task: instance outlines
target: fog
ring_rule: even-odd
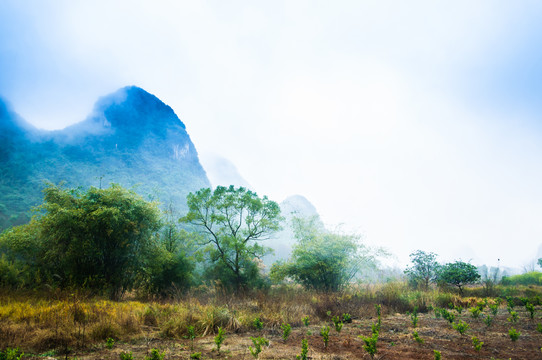
[[[6,1],[0,2],[0,93],[25,120],[42,129],[59,129],[87,118],[96,99],[126,85],[138,85],[170,105],[180,117],[200,154],[216,154],[231,161],[254,190],[277,201],[298,193],[310,200],[328,225],[342,223],[349,231],[361,233],[367,243],[386,247],[397,256],[394,261],[405,265],[409,253],[417,249],[438,253],[442,262],[460,258],[481,265],[522,266],[534,258],[542,237],[542,129],[540,99],[542,91],[541,3],[532,1],[515,2],[493,1],[438,3],[431,1],[339,1],[232,1],[185,2],[181,1]]]

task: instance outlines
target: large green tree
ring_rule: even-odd
[[[261,198],[255,193],[245,188],[226,187],[218,186],[214,191],[209,188],[205,188],[188,195],[187,200],[189,212],[180,220],[194,225],[202,237],[202,243],[209,254],[213,267],[210,272],[216,274],[222,281],[231,282],[236,290],[246,288],[257,273],[256,261],[271,250],[261,245],[259,241],[268,239],[271,234],[280,229],[280,209],[277,203],[270,200],[266,197]]]
[[[412,266],[406,267],[405,273],[411,283],[421,287],[426,290],[428,289],[430,283],[436,281],[439,267],[439,265],[436,260],[437,254],[430,252],[428,253],[421,250],[417,250],[409,255],[411,260]]]
[[[286,278],[290,278],[308,288],[323,291],[335,291],[339,290],[349,283],[352,279],[364,269],[374,269],[377,265],[377,256],[385,253],[380,249],[371,249],[360,242],[360,236],[356,234],[346,234],[336,231],[330,231],[325,229],[317,217],[310,218],[293,218],[292,227],[296,241],[290,259],[286,262],[276,262],[271,269],[271,275],[274,280],[280,280]]]
[[[453,263],[448,263],[440,268],[438,276],[438,280],[451,285],[458,287],[461,294],[463,293],[463,286],[474,283],[480,279],[481,277],[477,270],[476,266],[462,261],[457,261]]]
[[[0,240],[0,247],[15,260],[22,259],[26,264],[37,266],[37,272],[48,275],[50,279],[60,286],[83,287],[107,292],[111,298],[119,298],[125,291],[133,286],[139,272],[149,261],[147,256],[156,245],[156,234],[160,227],[160,213],[156,204],[145,201],[140,196],[113,183],[109,188],[99,189],[92,187],[86,191],[75,189],[66,189],[51,184],[44,189],[44,203],[38,208],[42,212],[35,217],[31,223],[6,232]]]

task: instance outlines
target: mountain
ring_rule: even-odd
[[[211,183],[213,187],[220,186],[227,186],[233,185],[236,187],[240,187],[251,188],[251,185],[241,176],[236,167],[230,160],[215,154],[202,154],[200,159],[205,169]]]
[[[30,208],[41,203],[41,190],[46,182],[57,183],[64,182],[69,187],[106,186],[110,183],[117,183],[133,189],[146,198],[172,204],[178,210],[185,210],[187,193],[211,185],[199,160],[198,155],[184,125],[171,108],[153,95],[138,87],[131,86],[99,99],[90,115],[83,121],[61,130],[53,131],[38,130],[19,117],[4,100],[0,102],[0,166],[3,170],[0,180],[0,229],[27,222],[30,216]]]

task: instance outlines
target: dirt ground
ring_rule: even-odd
[[[519,317],[516,323],[508,321],[509,313],[502,307],[489,328],[483,321],[483,315],[474,320],[468,310],[457,316],[471,326],[463,336],[442,318],[437,319],[433,313],[420,314],[417,329],[413,328],[409,316],[405,314],[395,314],[383,317],[375,359],[434,359],[434,350],[440,351],[443,359],[523,359],[527,360],[542,359],[542,334],[537,331],[537,324],[541,322],[540,315],[535,316],[534,320],[529,319],[528,313],[516,307]],[[280,329],[265,329],[261,332],[256,331],[239,334],[228,333],[219,354],[215,349],[213,335],[197,338],[194,342],[194,350],[191,350],[191,343],[189,339],[175,340],[167,340],[158,337],[152,328],[145,329],[146,335],[130,343],[116,343],[112,349],[106,349],[105,344],[83,352],[70,353],[69,358],[76,357],[80,360],[111,359],[119,360],[122,352],[132,352],[135,359],[142,359],[150,354],[150,349],[156,348],[165,353],[165,360],[174,359],[190,359],[190,355],[195,352],[202,352],[202,359],[253,359],[248,347],[252,344],[250,337],[263,336],[271,343],[259,354],[259,359],[294,359],[301,351],[301,340],[306,337],[309,346],[308,359],[370,359],[369,355],[363,348],[363,342],[357,335],[371,336],[371,326],[377,319],[371,319],[354,319],[352,323],[345,324],[341,332],[337,333],[330,321],[330,340],[326,349],[319,331],[324,324],[312,325],[293,328],[289,338],[283,343]],[[521,333],[519,339],[513,343],[507,331],[513,327]],[[471,339],[473,335],[484,343],[480,351],[475,351]],[[412,334],[415,329],[424,342],[420,343],[416,342]]]

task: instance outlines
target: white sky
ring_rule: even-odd
[[[417,249],[436,252],[444,262],[460,258],[490,265],[521,266],[535,256],[542,239],[542,131],[540,97],[542,90],[541,2],[531,1],[295,1],[23,1],[7,0],[0,3],[0,92],[26,120],[41,128],[56,129],[84,119],[98,98],[126,85],[138,85],[172,106],[183,122],[200,153],[215,153],[231,160],[255,190],[279,202],[291,194],[301,194],[311,200],[328,224],[346,223],[347,228],[363,233],[367,242],[387,247],[405,264],[409,253]]]

